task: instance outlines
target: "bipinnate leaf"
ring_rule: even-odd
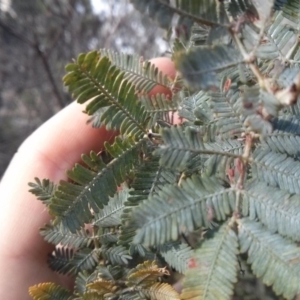
[[[82,294],[86,293],[88,284],[93,282],[97,280],[98,278],[98,273],[96,273],[97,267],[96,270],[92,273],[87,271],[79,272],[75,280],[74,293],[82,295]]]
[[[133,211],[132,216],[132,221],[128,226],[128,230],[132,230],[132,226],[136,230],[136,234],[132,243],[147,245],[160,245],[172,240],[177,240],[180,234],[190,232],[201,226],[210,227],[213,220],[225,220],[227,215],[231,213],[234,209],[236,194],[235,188],[224,188],[217,178],[194,175],[181,183],[181,186],[167,185],[156,195],[152,196]],[[127,230],[126,226],[123,230]]]
[[[53,283],[42,283],[37,285],[29,287],[29,293],[33,300],[68,300],[75,299],[71,292],[60,286]]]
[[[64,227],[61,223],[56,225],[48,224],[46,225],[40,229],[40,233],[44,238],[46,241],[55,245],[61,244],[62,246],[71,247],[76,247],[76,248],[88,246],[92,241],[92,236],[84,229],[75,232],[71,232],[68,228]]]
[[[132,83],[138,92],[147,93],[149,92],[157,85],[163,86],[169,89],[172,83],[170,78],[166,75],[161,72],[154,64],[149,61],[144,61],[143,58],[138,55],[133,55],[124,53],[120,53],[106,49],[101,49],[100,51],[102,56],[107,56],[113,65],[125,72],[124,78]]]
[[[245,188],[243,201],[246,205],[247,202],[247,211],[244,211],[244,215],[249,215],[250,220],[255,220],[257,219],[268,228],[271,233],[275,233],[277,232],[282,235],[290,238],[295,241],[300,241],[300,214],[298,210],[300,203],[300,196],[296,194],[291,194],[284,190],[274,187],[268,186],[265,182],[254,181]]]
[[[185,171],[193,166],[190,165],[194,164],[193,159],[198,155],[203,159],[213,155],[219,155],[219,161],[223,156],[225,159],[232,158],[236,158],[241,157],[242,154],[243,144],[235,140],[231,140],[223,142],[213,143],[205,143],[203,136],[197,131],[189,127],[179,126],[163,129],[161,133],[164,142],[154,153],[160,156],[160,164],[167,168],[183,171]]]
[[[180,273],[185,274],[185,273],[188,268],[188,264],[194,253],[193,249],[187,244],[185,243],[176,242],[172,242],[164,245],[160,247],[158,247],[158,250],[160,254],[170,266]]]
[[[89,223],[92,219],[91,207],[95,213],[100,211],[108,202],[110,197],[114,195],[117,190],[117,186],[121,185],[132,168],[140,163],[139,154],[146,140],[142,138],[138,143],[130,139],[122,140],[117,138],[112,146],[106,145],[108,151],[114,158],[111,162],[106,165],[93,151],[90,156],[83,155],[83,160],[90,169],[78,164],[68,174],[69,178],[74,182],[61,181],[61,182],[51,202],[50,209],[50,213],[56,217],[55,224],[61,223],[68,228],[71,232],[75,232],[83,227],[84,223]]]
[[[67,248],[57,248],[54,253],[50,256],[49,261],[49,265],[51,269],[59,273],[64,274],[68,274],[74,276],[81,272],[85,270],[93,270],[96,266],[98,262],[100,253],[98,249],[83,248],[75,252]]]
[[[223,45],[217,45],[215,46],[204,46],[198,47],[187,52],[177,53],[175,57],[175,63],[176,69],[180,72],[187,83],[192,89],[198,89],[196,88],[207,89],[219,86],[219,82],[216,76],[217,72],[233,66],[236,66],[244,61],[239,52],[239,51],[231,46]]]
[[[149,115],[145,112],[144,108],[139,101],[135,92],[135,88],[133,84],[124,78],[124,73],[110,62],[107,57],[101,57],[100,52],[95,51],[85,54],[81,54],[73,64],[69,64],[66,68],[68,72],[64,78],[64,82],[75,99],[80,103],[85,103],[89,101],[85,111],[90,115],[98,112],[100,108],[105,108],[101,117],[102,125],[106,125],[106,128],[111,129],[119,130],[121,134],[130,135],[136,139],[138,139],[142,136],[147,133],[145,129]]]
[[[161,133],[164,143],[155,152],[160,158],[160,165],[168,168],[177,169],[181,171],[187,168],[187,162],[196,154],[205,153],[205,149],[202,137],[196,132],[189,128],[179,127],[172,127],[167,129],[162,129]]]
[[[299,283],[300,273],[300,250],[297,245],[277,234],[273,234],[259,223],[245,218],[238,220],[238,234],[241,253],[247,252],[248,256],[248,263],[250,264],[254,274],[258,277],[262,278],[263,283],[269,286],[272,286],[272,288],[278,296],[282,295],[287,299],[294,299],[295,296],[300,294],[300,287]]]
[[[110,199],[107,205],[97,213],[95,213],[92,223],[93,226],[104,227],[110,227],[117,226],[121,224],[121,215],[124,208],[124,203],[127,199],[128,197],[129,189],[125,186],[123,186],[121,191],[120,191],[113,196],[115,197],[110,198]]]
[[[51,199],[55,193],[56,187],[49,179],[45,179],[41,180],[39,178],[35,178],[35,182],[31,182],[28,184],[31,188],[29,189],[29,193],[30,192],[36,196],[38,200],[41,200],[47,207],[51,203]]]
[[[297,160],[285,154],[282,154],[258,148],[253,152],[253,160],[252,167],[253,177],[265,182],[275,187],[286,190],[290,193],[296,193],[300,196],[300,162]]]
[[[116,246],[115,247],[110,245],[110,247],[102,247],[102,253],[104,257],[105,258],[113,265],[127,265],[128,263],[132,258],[129,254],[128,249],[120,245]]]
[[[204,241],[200,248],[195,251],[194,257],[190,260],[188,269],[183,284],[183,290],[181,296],[181,300],[196,300],[200,299],[203,300],[226,299],[230,300],[233,293],[233,288],[234,284],[237,280],[237,266],[238,242],[237,235],[227,222],[225,223],[211,239]]]
[[[155,156],[151,156],[142,162],[142,164],[135,169],[136,173],[134,180],[131,185],[131,191],[129,192],[129,196],[127,200],[121,217],[122,219],[122,227],[121,234],[119,239],[119,243],[126,246],[132,243],[132,241],[135,235],[136,229],[134,226],[128,227],[132,220],[132,212],[136,206],[140,204],[143,201],[147,200],[148,197],[155,195],[166,185],[175,184],[178,180],[179,176],[179,172],[168,169],[159,165],[159,157]],[[144,248],[141,246],[137,248],[141,250]],[[138,252],[142,254],[141,251]]]
[[[299,13],[300,7],[300,3],[296,0],[275,0],[275,8],[280,9],[283,11],[283,16],[288,19],[295,23],[299,23],[300,11]]]

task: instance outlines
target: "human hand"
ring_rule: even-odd
[[[88,153],[92,150],[97,152],[103,149],[104,141],[113,141],[114,133],[103,128],[95,129],[86,124],[87,117],[82,113],[83,107],[76,103],[72,103],[36,130],[20,147],[10,164],[0,183],[0,236],[1,240],[0,255],[0,299],[16,300],[25,299],[31,299],[28,294],[28,287],[43,282],[55,282],[67,286],[72,283],[65,276],[61,276],[50,270],[47,264],[47,255],[53,250],[53,246],[46,243],[40,235],[38,229],[48,222],[50,218],[43,204],[28,192],[28,182],[33,181],[33,177],[47,178],[56,183],[60,180],[67,179],[65,171],[73,167],[75,163],[79,161],[82,153]],[[166,58],[157,58],[152,61],[160,70],[174,79],[176,73],[172,61]],[[158,85],[149,94],[164,93],[170,96],[171,91]]]

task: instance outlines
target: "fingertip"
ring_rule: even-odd
[[[168,76],[171,80],[175,78],[176,76],[176,71],[175,66],[173,62],[170,58],[166,57],[157,57],[159,58],[154,58],[149,61],[154,64],[162,73]],[[172,95],[172,93],[171,89],[161,85],[156,85],[149,93],[150,97],[157,94],[162,94],[166,95],[167,98],[171,99]]]

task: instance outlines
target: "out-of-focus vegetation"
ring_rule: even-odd
[[[163,31],[157,28],[155,24],[140,14],[125,0],[98,0],[97,14],[89,0],[0,0],[0,179],[11,158],[20,144],[33,130],[50,117],[65,106],[72,100],[63,87],[61,79],[64,74],[64,66],[81,52],[85,52],[92,49],[107,48],[122,52],[139,54],[147,58],[162,54],[167,48],[167,44],[163,40]]]

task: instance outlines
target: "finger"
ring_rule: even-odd
[[[155,58],[150,60],[150,62],[154,64],[160,70],[165,74],[173,81],[176,77],[176,70],[173,61],[169,58],[165,57],[161,57],[159,58]],[[172,93],[171,89],[160,85],[157,85],[150,91],[149,96],[154,96],[157,94],[165,94],[167,98],[171,100],[172,98]],[[178,112],[170,113],[170,114],[173,120],[174,124],[181,124],[183,120],[178,114]]]
[[[26,140],[15,155],[0,185],[0,235],[3,242],[0,251],[0,270],[6,270],[6,277],[0,277],[0,299],[10,291],[11,299],[25,299],[29,286],[40,282],[55,281],[54,274],[50,272],[46,264],[46,257],[51,248],[43,241],[38,232],[38,228],[48,222],[49,217],[43,205],[32,195],[28,193],[28,181],[32,181],[33,177],[46,178],[56,182],[66,178],[65,170],[70,168],[78,161],[81,154],[92,150],[99,151],[103,146],[104,141],[113,139],[114,133],[107,131],[103,128],[96,130],[85,124],[88,117],[81,113],[82,107],[74,102],[47,122]],[[168,58],[152,60],[162,71],[172,77],[176,73],[173,64]],[[172,94],[170,90],[160,86],[153,89],[152,93],[167,93]],[[14,278],[13,282],[6,278]],[[12,288],[18,285],[18,289]]]
[[[32,181],[34,177],[47,178],[55,182],[66,178],[65,170],[71,168],[79,159],[81,154],[93,150],[97,151],[103,147],[104,141],[112,139],[114,134],[102,128],[94,129],[86,123],[88,117],[81,112],[83,106],[73,103],[52,118],[31,135],[21,146],[15,155],[0,184],[0,234],[1,238],[0,257],[0,269],[5,276],[0,276],[0,299],[5,299],[5,292],[18,293],[17,289],[6,285],[18,287],[22,292],[14,296],[10,295],[10,299],[25,299],[29,286],[44,281],[53,281],[53,276],[48,275],[52,273],[41,269],[41,264],[46,266],[47,254],[50,250],[50,246],[40,237],[38,229],[49,220],[49,216],[41,202],[37,201],[35,197],[28,192],[28,181]]]
[[[176,75],[176,70],[173,62],[170,58],[164,57],[160,57],[158,58],[154,58],[149,61],[153,64],[161,71],[171,79],[175,79]],[[150,91],[149,96],[155,95],[158,94],[165,94],[171,100],[172,92],[169,88],[159,85],[157,85]]]

